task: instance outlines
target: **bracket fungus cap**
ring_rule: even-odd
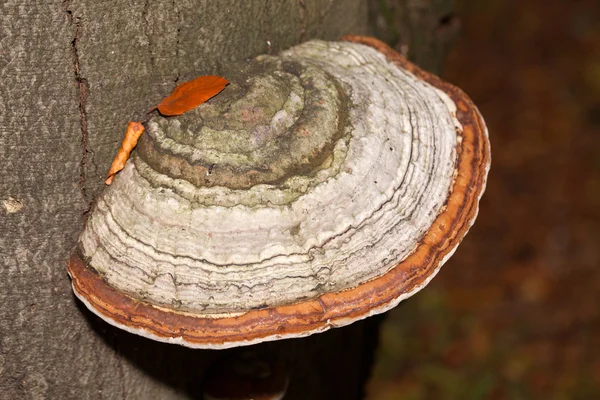
[[[284,338],[300,337],[342,326],[392,308],[425,286],[454,251],[475,220],[490,164],[489,140],[484,122],[471,100],[459,89],[422,70],[375,38],[347,37],[338,42],[308,41],[274,56],[263,56],[232,66],[223,73],[231,83],[222,93],[199,107],[175,118],[153,117],[127,165],[95,203],[68,266],[74,292],[88,308],[112,325],[152,339],[197,348],[225,348]]]

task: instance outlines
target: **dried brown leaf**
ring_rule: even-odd
[[[182,83],[175,88],[172,93],[161,101],[157,107],[160,113],[165,116],[174,116],[179,115],[198,106],[217,94],[222,91],[229,82],[224,78],[217,76],[202,76],[193,80]]]

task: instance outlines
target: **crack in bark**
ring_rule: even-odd
[[[307,12],[305,0],[297,0],[297,3],[300,16],[301,33],[300,34],[299,42],[304,42],[305,40],[306,33],[307,27]]]
[[[181,18],[181,14],[179,8],[177,7],[176,0],[173,0],[172,6],[176,13],[177,17],[177,28],[176,37],[175,50],[176,66],[177,70],[175,79],[173,83],[177,84],[180,78],[179,55],[180,42],[181,24],[182,23]]]
[[[151,69],[154,70],[155,68],[155,60],[153,50],[154,46],[150,29],[151,25],[148,16],[149,9],[150,4],[150,0],[146,0],[143,7],[142,14],[142,18],[144,22],[143,29],[145,35],[148,43],[148,57],[149,55]]]
[[[80,17],[75,17],[71,8],[72,0],[65,0],[63,4],[68,17],[69,24],[74,28],[74,35],[71,44],[71,49],[73,64],[74,79],[79,91],[79,103],[78,105],[80,117],[81,141],[81,157],[79,165],[80,173],[79,185],[82,195],[89,208],[91,204],[85,184],[86,178],[86,170],[88,159],[88,151],[87,147],[88,143],[87,112],[87,100],[89,96],[89,84],[86,78],[83,77],[81,73],[78,46],[82,33],[82,23]]]
[[[262,20],[263,31],[267,45],[267,52],[268,54],[272,54],[272,43],[270,39],[270,31],[269,8],[268,10],[269,4],[269,0],[266,0],[265,3]]]
[[[321,10],[319,15],[320,15],[319,23],[322,23],[332,9],[334,5],[334,1],[330,1],[328,5],[323,9]]]

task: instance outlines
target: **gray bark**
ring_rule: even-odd
[[[277,1],[201,0],[28,1],[6,0],[0,6],[0,399],[162,399],[199,398],[203,370],[223,352],[191,350],[146,340],[115,329],[94,317],[73,297],[64,267],[91,203],[103,186],[103,179],[129,121],[142,119],[145,112],[171,91],[176,84],[203,74],[218,74],[222,66],[234,60],[280,50],[312,37],[335,39],[344,34],[368,34],[368,0],[281,0]],[[359,398],[370,352],[363,350],[365,342],[373,343],[375,323],[369,321],[300,340],[291,340],[257,346],[259,352],[275,354],[287,361],[292,377],[288,398]],[[327,377],[331,370],[339,371],[332,380]]]
[[[452,42],[459,30],[460,22],[454,11],[454,0],[377,0],[370,9],[372,26],[376,36],[385,41],[402,54],[429,71],[438,72],[446,54]]]

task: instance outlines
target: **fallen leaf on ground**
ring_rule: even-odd
[[[145,129],[140,122],[129,122],[125,136],[117,155],[114,159],[105,181],[106,185],[110,185],[118,172],[123,169],[128,158],[131,152],[136,145],[141,135]]]
[[[217,76],[202,76],[193,80],[181,83],[174,89],[172,93],[161,101],[157,107],[160,113],[165,116],[174,116],[179,115],[198,106],[222,91],[229,82],[224,78]]]

